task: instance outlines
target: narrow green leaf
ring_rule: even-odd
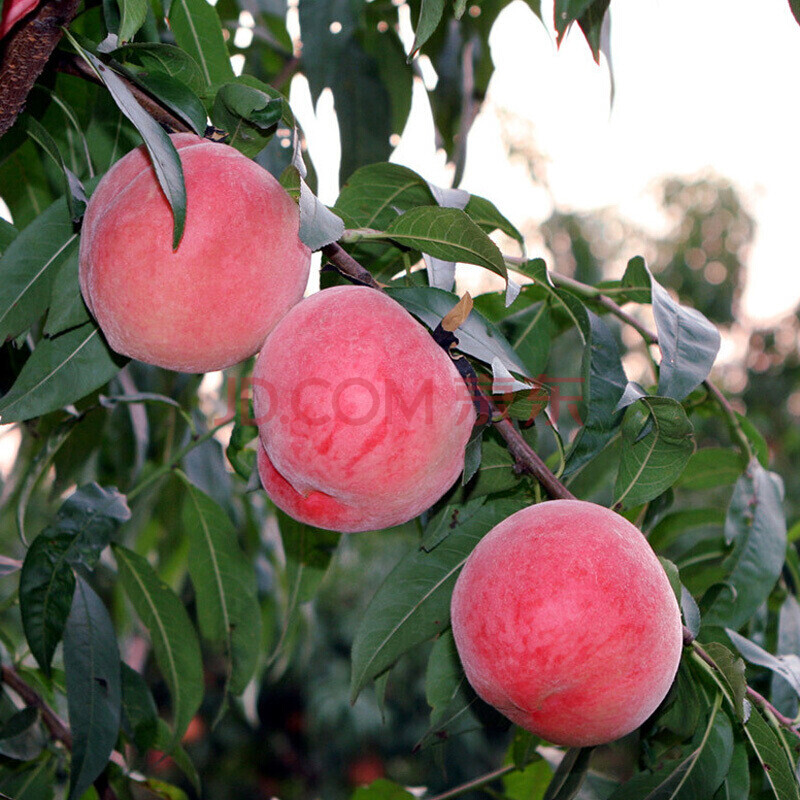
[[[73,739],[69,800],[80,798],[107,765],[119,732],[121,709],[121,666],[115,631],[107,611],[101,600],[82,578],[78,577],[73,603],[64,633],[64,658],[69,716]]]
[[[636,401],[625,413],[621,429],[623,445],[621,452],[621,460],[615,487],[615,502],[629,508],[647,502],[656,497],[672,485],[684,469],[694,449],[693,427],[681,405],[677,402],[668,398],[648,397]]]
[[[570,800],[577,795],[586,776],[593,747],[585,748],[571,748],[567,750],[557,768],[545,794],[543,800]]]
[[[172,209],[174,220],[173,248],[177,249],[183,235],[186,215],[186,191],[181,160],[170,138],[157,122],[140,105],[124,81],[114,72],[93,55],[83,49],[73,41],[80,54],[89,64],[108,89],[120,111],[125,115],[138,131],[144,142],[160,185]],[[203,3],[211,13],[215,13],[212,7],[202,0],[190,0]]]
[[[18,229],[5,219],[0,218],[0,255],[1,257],[19,233]]]
[[[51,412],[77,401],[109,381],[126,362],[122,357],[111,352],[94,322],[90,322],[48,339],[42,339],[37,345],[10,390],[0,400],[0,417],[4,423],[25,420]]]
[[[117,0],[120,8],[120,24],[118,34],[119,42],[128,42],[138,31],[144,23],[148,8],[147,0]]]
[[[583,15],[595,0],[555,0],[554,9],[554,22],[558,37],[558,42],[560,43],[569,25]]]
[[[496,245],[464,212],[457,209],[436,207],[432,208],[413,208],[396,218],[386,229],[386,236],[399,244],[416,249],[442,259],[477,264],[507,279],[507,271],[503,257]]]
[[[447,538],[430,552],[417,548],[403,558],[388,576],[371,601],[361,621],[353,643],[352,658],[351,698],[355,698],[367,683],[393,664],[400,655],[444,630],[449,624],[449,604],[456,578],[467,557],[482,536],[503,519],[526,505],[526,499],[503,499],[483,506],[463,523],[458,525]]]
[[[800,695],[800,656],[793,654],[778,656],[773,655],[734,630],[727,628],[726,632],[734,645],[742,656],[750,663],[766,668],[783,678],[792,688],[796,694]]]
[[[138,70],[128,66],[126,70],[128,77],[141,86],[177,117],[186,123],[194,133],[200,136],[204,135],[207,124],[207,114],[202,102],[195,92],[178,78],[160,70]]]
[[[144,557],[116,544],[113,549],[118,564],[120,580],[139,617],[150,633],[156,660],[170,690],[173,708],[173,736],[170,747],[177,744],[200,705],[203,695],[203,673],[200,649],[197,636],[184,606],[172,590],[160,579]]]
[[[211,117],[215,125],[229,133],[227,143],[252,159],[266,146],[274,134],[284,113],[285,101],[281,94],[265,84],[259,88],[238,83],[227,83],[220,87],[216,95]]]
[[[122,727],[134,743],[139,752],[143,753],[155,743],[158,731],[158,718],[156,706],[151,693],[143,676],[123,662],[121,676],[122,718]]]
[[[124,497],[113,488],[104,489],[96,484],[89,484],[75,491],[62,505],[55,520],[33,542],[27,551],[20,576],[20,604],[23,626],[30,649],[45,674],[49,674],[53,653],[60,640],[71,608],[75,581],[72,567],[81,566],[89,570],[94,568],[102,551],[119,525],[131,517]]]
[[[114,58],[119,61],[129,63],[134,62],[147,69],[163,72],[177,79],[197,93],[202,93],[206,87],[206,82],[199,66],[189,53],[179,47],[169,44],[144,42],[127,44],[113,52]]]
[[[779,576],[785,559],[786,543],[786,524],[782,506],[783,496],[783,483],[778,475],[765,471],[755,458],[736,484],[725,522],[725,540],[735,547],[723,564],[728,574],[726,589],[721,592],[704,615],[704,623],[737,629],[750,619],[760,605],[767,599]]]
[[[15,337],[27,330],[45,311],[49,302],[54,278],[60,266],[77,248],[78,236],[74,229],[65,199],[60,199],[48,208],[16,236],[4,250],[0,263],[0,274],[4,275],[0,287],[0,341]]]
[[[751,747],[763,769],[766,780],[776,800],[798,800],[800,796],[800,790],[794,770],[776,733],[764,719],[759,709],[754,707],[747,722],[744,726],[745,732]]]
[[[49,307],[44,330],[45,336],[51,337],[70,329],[84,324],[90,321],[90,316],[82,297],[79,282],[79,257],[77,249],[72,249],[70,254],[65,261],[58,269],[53,283]]]
[[[409,57],[413,57],[420,49],[435,31],[441,20],[444,10],[445,0],[422,0],[419,15],[415,29],[415,39]]]
[[[182,474],[186,488],[186,496],[183,508],[183,523],[190,542],[188,567],[195,591],[199,626],[204,637],[215,643],[223,643],[230,665],[228,678],[230,690],[234,695],[241,694],[255,671],[260,649],[261,636],[260,627],[261,615],[256,593],[256,581],[253,566],[238,545],[237,533],[227,514],[215,501],[192,485]]]
[[[56,760],[46,753],[39,761],[14,771],[4,771],[0,776],[0,791],[6,797],[15,800],[50,800],[53,796],[53,790],[55,783]]]
[[[559,298],[575,320],[583,335],[584,343],[581,372],[582,380],[582,396],[579,412],[582,425],[569,452],[564,473],[572,474],[593,459],[616,436],[624,416],[618,409],[618,404],[625,390],[627,381],[616,342],[611,331],[602,319],[588,310],[575,298],[566,292],[558,292]]]
[[[59,146],[47,130],[38,120],[26,114],[23,118],[25,129],[29,137],[34,141],[49,155],[61,172],[64,178],[64,188],[71,219],[75,222],[82,217],[86,207],[87,198],[83,185],[79,179],[66,165],[60,151]]]
[[[167,15],[170,28],[179,47],[189,54],[199,66],[206,84],[210,85],[232,80],[234,76],[219,17],[214,7],[203,0],[171,0]]]
[[[691,490],[699,490],[725,486],[735,483],[742,473],[746,465],[739,453],[733,450],[725,448],[703,448],[692,455],[683,473],[678,480],[676,485]]]
[[[6,757],[22,761],[32,761],[41,753],[47,742],[46,737],[39,724],[39,713],[36,708],[29,706],[14,713],[5,721],[0,729],[0,754]]]

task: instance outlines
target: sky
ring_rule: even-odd
[[[490,39],[496,69],[485,106],[471,133],[463,187],[492,199],[516,224],[547,219],[553,201],[531,183],[524,168],[508,161],[502,136],[504,119],[526,120],[547,163],[547,178],[556,204],[563,210],[590,210],[611,205],[631,220],[655,229],[664,222],[655,214],[654,187],[664,175],[695,176],[718,173],[732,181],[758,223],[742,306],[747,324],[766,323],[793,309],[800,298],[800,273],[794,235],[800,167],[797,143],[800,126],[800,94],[794,88],[800,71],[800,29],[783,0],[611,0],[611,50],[616,92],[611,105],[609,66],[604,56],[597,66],[579,29],[571,30],[559,51],[553,35],[520,0],[501,13]],[[315,120],[303,77],[292,85],[292,102],[302,122],[322,178],[320,195],[328,202],[335,200],[336,137],[329,134],[334,108],[329,93],[320,99]],[[392,159],[419,171],[429,180],[448,185],[451,176],[442,153],[434,151],[432,123],[422,87],[417,85],[411,120]],[[543,18],[552,20],[552,0],[542,0]]]

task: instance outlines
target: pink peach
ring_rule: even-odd
[[[429,333],[395,302],[375,289],[351,286],[326,289],[301,301],[276,325],[258,357],[254,373],[254,405],[261,443],[258,461],[262,484],[276,505],[296,519],[318,527],[341,531],[360,531],[380,529],[405,522],[433,505],[450,487],[463,469],[465,448],[476,417],[468,390],[449,356],[435,343]]]
[[[658,708],[672,684],[682,653],[682,626],[679,608],[666,574],[642,533],[624,518],[602,506],[575,500],[558,500],[538,504],[515,513],[492,529],[478,544],[466,562],[453,591],[451,613],[453,633],[466,676],[478,695],[514,722],[554,744],[586,746],[610,742],[635,730]]]
[[[189,133],[171,136],[182,161],[187,195],[186,229],[177,250],[172,250],[173,216],[144,146],[134,149],[115,164],[101,180],[89,202],[82,229],[80,249],[80,282],[85,301],[111,347],[121,354],[176,371],[201,372],[222,369],[255,354],[274,325],[303,295],[309,273],[310,251],[298,238],[299,216],[296,205],[269,172],[227,145],[217,144]]]
[[[0,18],[0,38],[3,38],[17,22],[38,6],[38,0],[5,0],[3,7],[2,18]]]

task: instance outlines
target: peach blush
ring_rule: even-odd
[[[255,354],[274,325],[303,296],[309,272],[310,250],[298,239],[299,215],[297,207],[280,185],[266,170],[228,146],[211,142],[189,133],[171,136],[182,161],[187,194],[186,229],[177,251],[172,250],[173,216],[143,145],[120,159],[102,179],[89,202],[83,226],[80,248],[80,282],[85,301],[115,352],[175,371],[203,372],[225,368]]]
[[[672,684],[682,653],[682,626],[679,608],[666,574],[642,533],[624,518],[602,506],[576,500],[549,501],[518,511],[492,529],[478,544],[466,562],[454,588],[451,611],[453,633],[466,676],[478,695],[514,722],[553,743],[568,746],[590,746],[615,740],[638,728],[659,706]]]
[[[254,405],[260,438],[259,469],[263,485],[274,502],[291,516],[314,526],[341,531],[376,530],[403,523],[427,509],[449,489],[463,469],[465,448],[476,417],[468,390],[449,356],[436,344],[426,330],[398,304],[377,290],[351,286],[326,289],[303,300],[281,320],[267,339],[254,369]]]

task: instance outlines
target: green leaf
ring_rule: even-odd
[[[150,633],[156,661],[169,687],[173,708],[173,737],[168,749],[177,744],[200,705],[203,695],[203,673],[200,649],[196,634],[185,608],[173,591],[161,580],[143,557],[116,544],[113,549],[118,564],[120,580],[139,617]]]
[[[219,17],[215,8],[203,0],[171,0],[167,14],[169,25],[178,46],[189,55],[200,68],[204,80],[207,85],[222,83],[231,80],[235,77],[232,68]]]
[[[524,238],[520,231],[488,200],[478,195],[471,195],[463,211],[482,229],[488,233],[499,230],[518,242],[520,246],[524,251]]]
[[[798,800],[800,796],[800,791],[793,767],[789,760],[777,734],[764,719],[759,709],[754,707],[744,727],[745,732],[751,747],[764,771],[764,775],[769,786],[777,800]]]
[[[401,786],[393,782],[386,779],[379,779],[367,786],[358,788],[351,796],[350,800],[414,800],[414,796],[407,791]]]
[[[734,645],[742,656],[750,663],[766,668],[783,678],[792,688],[800,696],[800,656],[793,654],[778,656],[773,655],[745,637],[730,628],[726,628],[726,632]]]
[[[141,754],[154,745],[157,735],[159,721],[155,704],[151,693],[143,676],[123,662],[121,676],[122,718],[122,726]]]
[[[15,800],[50,800],[53,796],[53,790],[55,783],[55,776],[56,760],[47,754],[38,761],[14,771],[3,771],[0,775],[0,791],[8,798]]]
[[[564,34],[571,23],[583,15],[595,0],[555,0],[554,9],[554,22],[560,44]]]
[[[503,257],[497,246],[464,212],[454,208],[427,207],[411,209],[392,221],[386,230],[386,236],[401,245],[419,250],[437,258],[480,265],[507,279],[507,271]]]
[[[61,199],[48,208],[17,235],[4,251],[0,263],[0,274],[4,275],[0,287],[0,341],[16,337],[32,325],[45,311],[49,302],[54,278],[59,268],[71,254],[77,251],[78,236],[74,229],[65,200]]]
[[[544,796],[543,800],[570,800],[576,796],[586,776],[593,747],[585,748],[569,748],[564,755],[556,770]]]
[[[341,152],[340,176],[346,177],[363,165],[378,161],[387,161],[392,149],[390,138],[393,132],[392,103],[388,92],[380,76],[379,63],[365,51],[357,38],[352,37],[333,65],[335,68],[330,85],[334,98],[340,132]],[[368,119],[370,124],[363,124]]]
[[[0,218],[0,255],[1,257],[19,233],[18,229],[5,219]]]
[[[535,304],[524,310],[511,315],[503,321],[503,327],[507,332],[508,339],[532,376],[541,376],[546,367],[549,354],[552,332],[552,322],[549,305],[545,302]]]
[[[28,136],[40,146],[52,159],[63,175],[65,195],[71,219],[75,222],[82,217],[86,207],[87,197],[83,186],[76,174],[66,166],[58,145],[48,131],[36,118],[24,114],[22,121]]]
[[[170,138],[157,122],[140,105],[124,81],[114,72],[93,55],[83,49],[73,41],[74,45],[82,57],[86,60],[109,91],[122,114],[132,123],[141,136],[148,152],[159,183],[171,207],[174,219],[173,248],[177,249],[183,235],[186,215],[186,193],[182,166],[180,158]],[[205,3],[209,10],[214,13],[213,9]]]
[[[24,366],[11,389],[0,399],[0,413],[3,423],[25,420],[51,412],[77,401],[109,381],[119,370],[125,362],[108,348],[97,326],[92,321],[60,334],[56,337],[41,339]]]
[[[425,682],[426,699],[431,709],[429,729],[416,747],[422,747],[431,742],[440,742],[444,739],[472,730],[480,729],[483,725],[480,719],[475,713],[475,706],[481,702],[467,680],[460,662],[451,630],[447,628],[435,642],[428,660]]]
[[[408,58],[410,58],[416,55],[420,49],[435,31],[441,20],[444,10],[445,0],[422,0],[419,15],[415,29],[415,39]]]
[[[786,547],[786,525],[782,507],[783,485],[779,475],[765,471],[755,458],[736,484],[725,522],[725,539],[728,544],[734,543],[733,550],[722,565],[728,573],[725,590],[721,591],[704,615],[704,623],[738,629],[753,615],[758,607],[767,599],[779,576],[784,563]]]
[[[90,320],[89,313],[84,303],[79,284],[79,257],[77,249],[71,249],[70,254],[58,269],[53,282],[49,307],[44,330],[45,336],[51,337],[70,329],[84,324]]]
[[[168,726],[162,719],[157,718],[157,734],[154,747],[161,750],[169,751],[170,756],[189,781],[199,797],[201,793],[201,782],[197,770],[184,748],[179,744],[174,744],[174,738]]]
[[[663,550],[675,541],[684,532],[693,528],[709,526],[720,527],[724,524],[725,514],[721,509],[713,508],[701,508],[699,509],[689,509],[665,515],[654,527],[648,537],[652,547],[657,551]]]
[[[373,598],[362,618],[353,643],[352,656],[351,698],[355,699],[366,684],[392,665],[400,655],[444,630],[448,626],[450,597],[458,574],[466,559],[481,537],[502,520],[528,503],[521,498],[503,499],[484,506],[455,528],[447,538],[430,552],[416,549],[403,558],[388,576]]]
[[[230,661],[229,678],[230,691],[235,695],[241,694],[254,673],[260,650],[261,634],[260,627],[261,615],[256,593],[255,573],[252,565],[239,546],[236,531],[227,514],[215,501],[192,485],[182,474],[186,488],[186,496],[183,508],[183,521],[190,543],[188,566],[195,592],[200,630],[205,638],[216,643],[224,643],[227,657]]]
[[[604,20],[611,0],[593,0],[592,5],[579,17],[578,22],[591,49],[596,63],[600,63],[599,58],[602,47],[602,35]],[[613,71],[610,70],[612,85],[612,104],[614,90]]]
[[[578,470],[602,451],[617,434],[624,415],[618,409],[618,404],[625,390],[627,381],[614,336],[601,318],[589,311],[571,295],[560,291],[559,298],[575,320],[584,340],[581,372],[582,380],[582,397],[579,414],[583,423],[568,454],[564,472],[568,475]]]
[[[459,350],[489,365],[498,357],[508,369],[525,377],[532,377],[521,359],[497,327],[474,309],[456,332]],[[434,330],[459,299],[454,294],[432,287],[391,287],[386,289],[386,293],[402,305],[430,329]]]
[[[195,92],[202,93],[207,86],[200,68],[195,60],[184,50],[174,45],[159,43],[143,43],[128,44],[114,51],[113,56],[120,61],[134,61],[146,69],[163,72],[180,81]]]
[[[118,736],[121,711],[121,668],[116,636],[111,620],[101,600],[82,578],[78,577],[73,603],[64,633],[64,658],[69,718],[73,739],[69,800],[79,799],[105,768]]]
[[[708,377],[720,346],[720,333],[698,310],[679,305],[651,274],[652,301],[661,354],[659,374],[658,395],[682,400]]]
[[[703,448],[692,455],[683,473],[678,480],[676,485],[686,489],[697,490],[726,486],[735,483],[743,471],[746,465],[737,451],[724,448]]]
[[[45,674],[49,675],[53,653],[60,640],[71,608],[75,581],[72,567],[81,566],[90,571],[96,565],[101,553],[120,524],[129,519],[130,515],[125,498],[113,488],[104,489],[96,484],[89,484],[74,492],[62,505],[55,520],[33,542],[27,551],[20,576],[20,604],[23,626],[30,649]]]
[[[179,79],[163,71],[151,69],[147,70],[138,70],[129,65],[126,70],[127,74],[133,81],[141,86],[177,117],[187,124],[196,134],[201,136],[205,133],[207,122],[206,110],[202,102],[193,89]]]
[[[35,707],[29,706],[14,713],[5,721],[0,729],[0,754],[6,757],[22,761],[32,761],[40,754],[47,741],[39,725],[39,712]]]
[[[710,642],[703,647],[716,665],[720,675],[730,691],[735,713],[738,719],[743,720],[745,716],[745,709],[744,705],[747,686],[746,682],[744,661],[719,642]]]
[[[280,638],[273,650],[270,660],[274,659],[282,650],[287,636],[295,629],[300,606],[312,600],[327,572],[341,536],[340,533],[317,528],[295,520],[277,508],[276,513],[286,561],[286,611]]]
[[[621,460],[615,487],[615,503],[630,508],[655,498],[672,485],[685,467],[694,449],[693,427],[681,405],[670,398],[648,397],[636,401],[625,413],[621,429],[622,439]]]
[[[542,800],[544,794],[552,780],[553,772],[548,763],[542,758],[536,758],[531,762],[515,771],[503,776],[503,794],[504,800]]]
[[[800,653],[800,605],[794,595],[788,594],[781,607],[779,614],[776,654],[780,657]],[[788,716],[794,718],[798,711],[798,703],[797,694],[783,679],[776,675],[773,679],[771,699],[776,707]]]
[[[499,493],[509,489],[515,488],[520,484],[521,476],[514,471],[515,462],[506,446],[500,444],[492,439],[484,437],[481,449],[481,463],[476,477],[469,487],[469,497],[474,498]]]
[[[409,168],[396,164],[383,162],[362,167],[354,172],[342,187],[334,209],[341,212],[357,226],[384,230],[397,217],[398,213],[419,206],[433,206],[435,201],[428,185],[421,176]]]
[[[230,136],[227,143],[249,157],[255,157],[266,145],[274,134],[281,119],[287,116],[291,117],[291,112],[285,99],[279,92],[266,84],[249,85],[239,82],[223,84],[217,92],[211,117],[215,125],[228,132]],[[251,84],[256,82],[250,79]]]
[[[127,42],[134,36],[144,23],[147,14],[148,6],[147,0],[117,0],[120,8],[120,24],[118,34],[119,42]]]
[[[789,6],[792,13],[799,25],[800,23],[800,0],[789,0]]]

